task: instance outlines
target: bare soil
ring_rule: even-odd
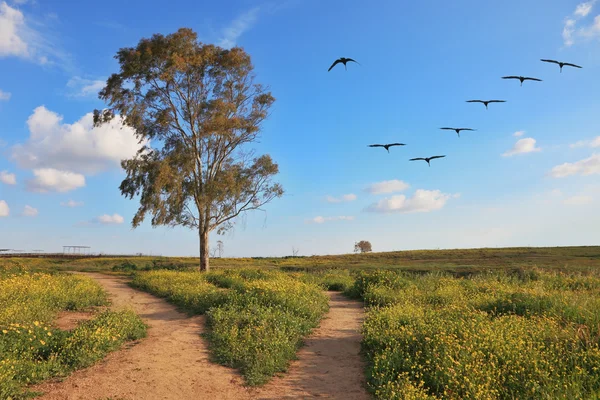
[[[32,387],[32,391],[43,392],[42,399],[125,399],[129,400],[146,399],[300,399],[316,397],[339,399],[365,399],[369,398],[364,388],[363,365],[359,355],[360,343],[359,331],[363,315],[362,304],[347,299],[336,293],[331,293],[331,310],[298,354],[299,359],[293,362],[286,374],[276,378],[262,388],[249,388],[245,386],[243,378],[234,370],[210,362],[207,342],[199,335],[204,331],[205,321],[203,316],[189,317],[164,300],[128,287],[125,278],[89,273],[85,274],[97,280],[111,295],[113,309],[132,308],[149,326],[147,338],[108,355],[104,360],[89,368],[77,371],[62,381],[49,381]]]
[[[362,303],[348,299],[338,292],[328,292],[330,299],[330,311],[320,325],[306,341],[306,346],[301,349],[298,354],[298,360],[292,362],[287,373],[274,379],[256,392],[256,399],[302,399],[315,397],[333,399],[357,400],[370,398],[365,389],[364,366],[360,354],[360,343],[361,339],[360,330],[364,316],[364,309]]]
[[[93,318],[95,314],[92,312],[68,311],[62,311],[58,316],[56,320],[54,321],[53,326],[62,330],[71,330],[77,327],[81,322],[89,320]]]

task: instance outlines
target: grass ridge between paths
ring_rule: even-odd
[[[199,314],[206,314],[209,329],[206,335],[215,361],[240,370],[249,385],[260,385],[266,383],[275,374],[286,370],[290,360],[294,359],[303,339],[315,328],[328,309],[328,298],[316,284],[304,283],[281,272],[251,269],[217,271],[206,274],[195,272],[155,271],[135,274],[132,286],[165,298],[189,312]]]

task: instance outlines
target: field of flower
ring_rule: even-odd
[[[348,294],[363,298],[367,307],[367,316],[363,329],[363,348],[368,360],[368,386],[378,399],[596,399],[600,392],[600,277],[596,275],[561,274],[532,270],[521,274],[489,273],[460,279],[442,274],[413,275],[388,271],[361,272]]]
[[[15,266],[11,268],[0,268],[0,399],[15,399],[27,397],[27,385],[55,376],[63,376],[78,368],[89,366],[125,342],[145,336],[146,327],[136,315],[130,312],[117,312],[105,311],[96,315],[92,320],[83,323],[71,331],[63,331],[51,325],[60,311],[89,309],[91,307],[105,305],[107,301],[106,295],[99,285],[90,279],[79,276],[28,272],[26,268]]]
[[[208,273],[165,271],[142,272],[134,275],[133,286],[165,298],[191,313],[206,314],[209,331],[207,335],[214,358],[217,362],[240,370],[249,385],[265,384],[275,373],[285,370],[305,337],[315,328],[328,308],[328,300],[318,285],[302,282],[281,272],[253,269],[227,270]]]

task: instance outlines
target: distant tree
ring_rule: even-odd
[[[237,217],[250,210],[256,210],[283,194],[283,188],[271,180],[278,172],[278,167],[267,154],[259,157],[243,146],[255,142],[274,98],[263,86],[254,83],[253,67],[249,55],[240,48],[226,49],[198,42],[196,32],[182,28],[175,33],[165,36],[159,34],[140,40],[136,47],[120,49],[115,57],[120,65],[120,72],[111,75],[98,97],[108,103],[109,109],[94,111],[94,122],[96,126],[106,123],[118,116],[124,124],[135,129],[138,139],[144,144],[136,156],[121,163],[127,175],[120,185],[121,194],[131,199],[139,195],[140,205],[131,225],[137,228],[150,212],[152,225],[183,226],[196,230],[199,236],[200,270],[209,271],[209,233],[214,230],[221,234],[232,228]]]
[[[359,253],[357,252],[363,253],[372,251],[372,246],[370,242],[368,241],[362,240],[360,241],[355,243],[354,248],[354,252]]]

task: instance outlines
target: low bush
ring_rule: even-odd
[[[328,308],[328,301],[319,286],[302,282],[281,272],[252,269],[225,270],[203,274],[196,272],[157,271],[140,273],[135,276],[132,285],[165,298],[186,310],[198,314],[206,313],[209,329],[207,335],[215,361],[239,369],[250,386],[264,384],[276,373],[285,369],[305,337],[317,325]]]
[[[22,271],[18,274],[6,274],[0,278],[0,399],[15,399],[28,397],[25,386],[55,376],[64,376],[76,369],[87,366],[102,358],[107,353],[119,347],[123,342],[143,337],[146,329],[140,318],[131,312],[106,312],[99,314],[93,319],[83,323],[71,331],[63,331],[53,327],[52,323],[59,311],[88,309],[89,307],[107,304],[106,294],[99,285],[89,278],[73,275],[53,275],[37,273],[33,274]]]
[[[365,276],[354,288],[363,292],[364,301],[369,307],[363,329],[363,349],[368,361],[367,375],[370,390],[380,399],[445,399],[482,398],[506,399],[593,398],[600,392],[600,292],[594,278],[551,276],[543,272],[520,272],[507,274],[487,274],[459,280],[443,275],[405,276],[400,280],[383,272]]]
[[[292,273],[291,275],[303,282],[318,285],[325,290],[334,291],[340,291],[342,292],[347,291],[355,284],[355,278],[348,270],[333,269],[329,270],[324,270],[308,271],[304,273]]]

